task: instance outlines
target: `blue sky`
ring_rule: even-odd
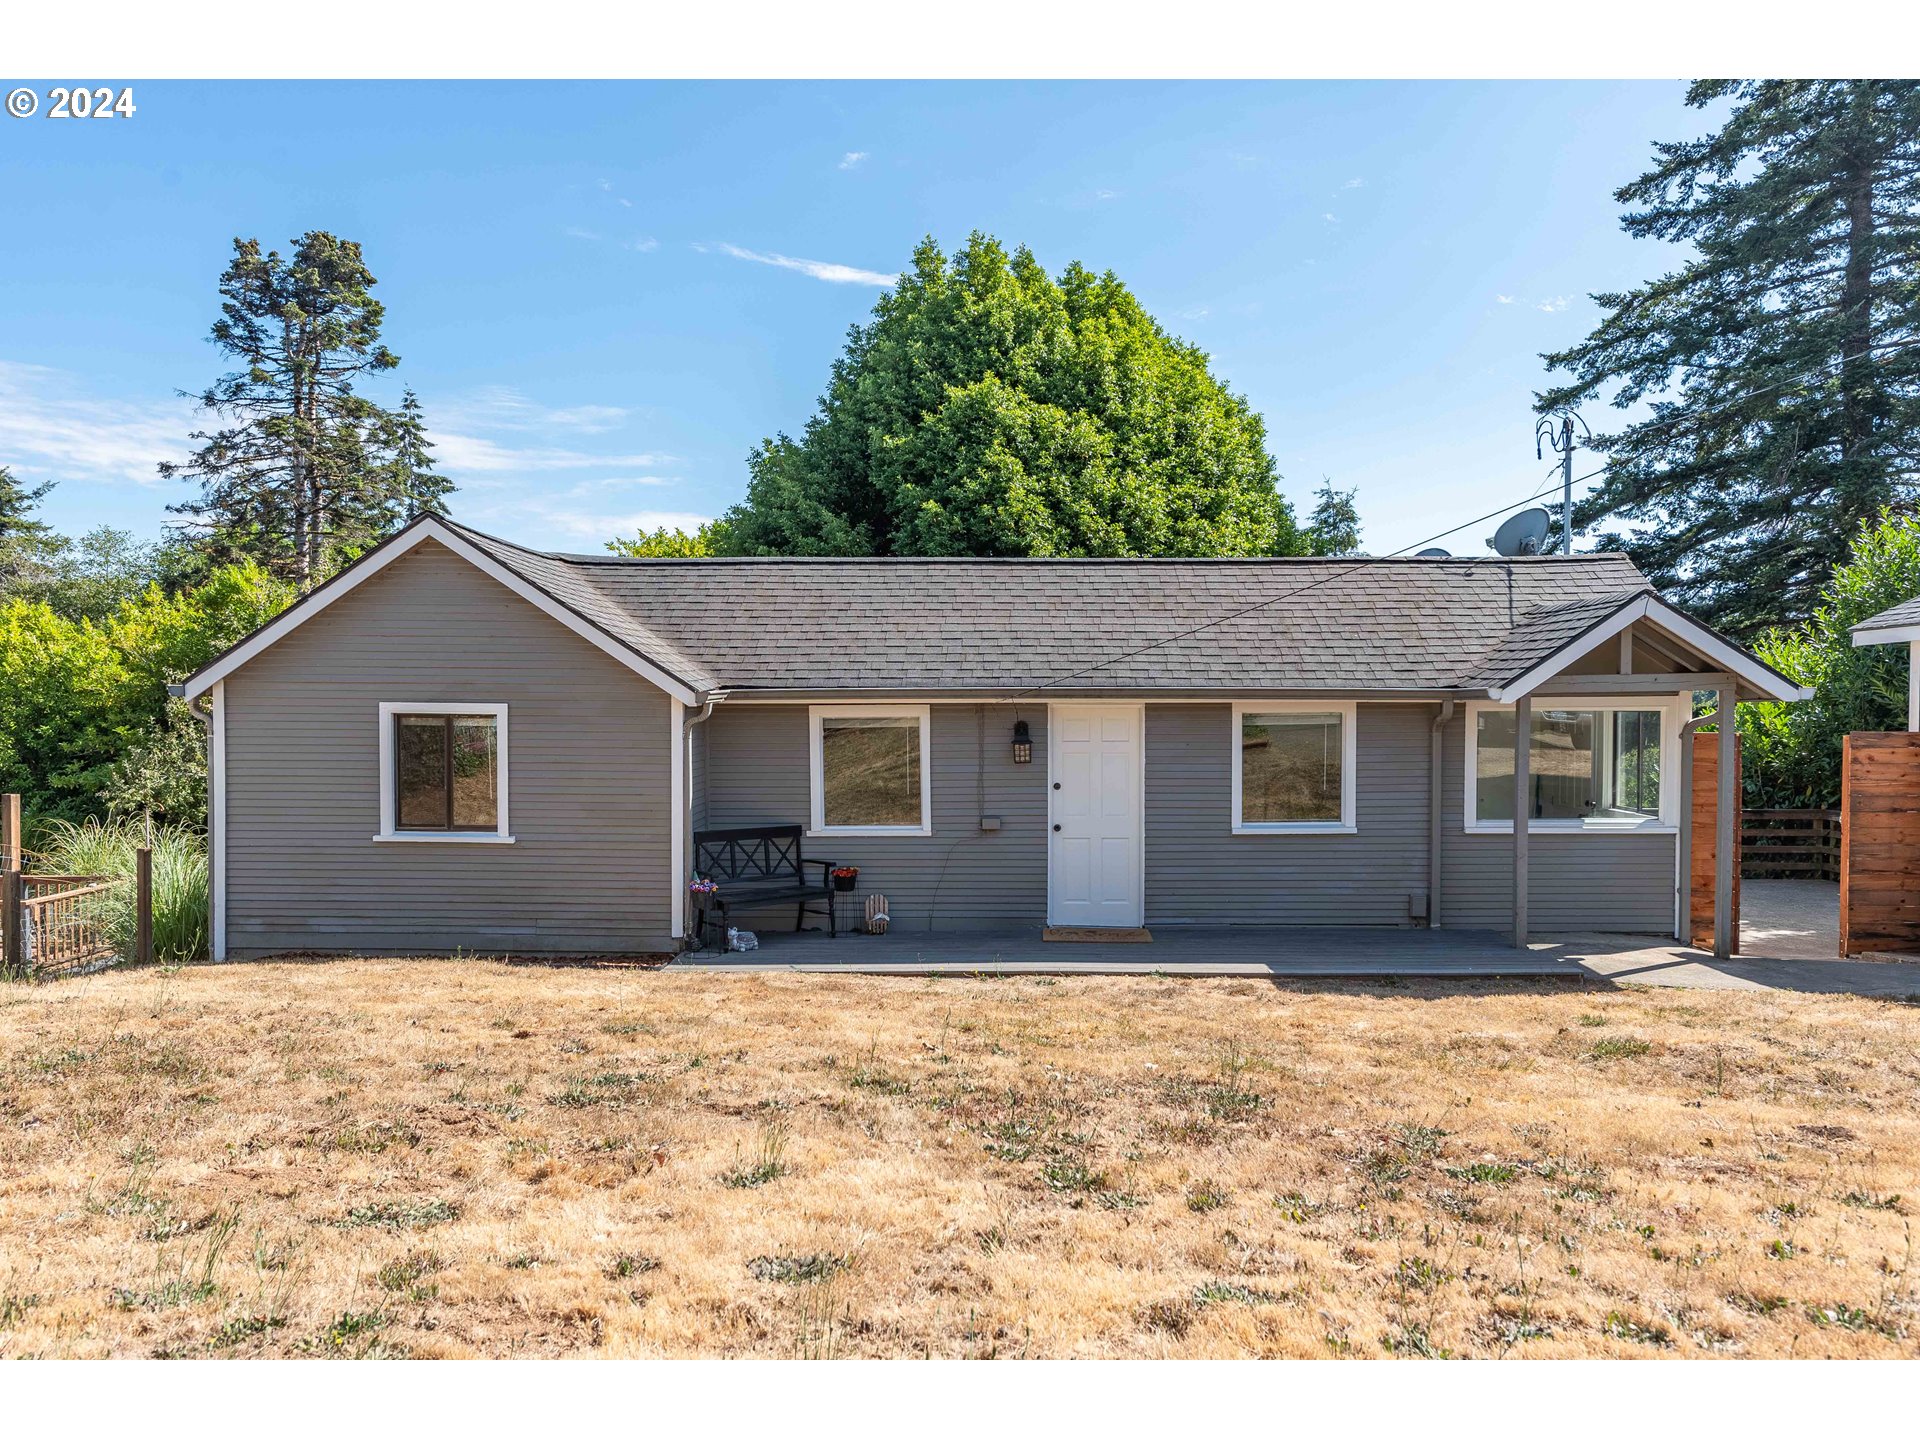
[[[1702,133],[1706,118],[1682,107],[1682,83],[860,84],[786,83],[136,83],[133,119],[81,122],[0,119],[0,185],[9,200],[0,256],[0,458],[24,478],[58,480],[45,515],[70,531],[107,521],[153,537],[187,486],[155,477],[155,462],[185,456],[195,417],[174,391],[205,385],[223,366],[205,334],[216,314],[215,282],[237,234],[279,246],[309,227],[361,240],[388,310],[386,338],[404,363],[375,393],[419,392],[451,478],[455,517],[538,546],[593,551],[611,534],[717,514],[744,492],[746,454],[763,436],[803,426],[843,340],[925,233],[952,249],[975,227],[1031,248],[1055,274],[1071,260],[1116,272],[1169,329],[1209,351],[1216,372],[1264,416],[1285,491],[1304,515],[1323,476],[1358,490],[1367,548],[1382,554],[1529,493],[1548,468],[1533,457],[1531,395],[1544,379],[1537,353],[1578,339],[1596,318],[1587,293],[1629,285],[1673,264],[1673,255],[1620,234],[1611,190],[1643,170],[1653,141]],[[1446,541],[1457,552],[1480,551],[1488,525]]]

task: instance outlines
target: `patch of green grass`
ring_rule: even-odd
[[[1395,1278],[1403,1287],[1431,1293],[1454,1278],[1451,1272],[1424,1256],[1416,1255],[1404,1258],[1396,1269]]]
[[[383,1311],[343,1311],[322,1333],[302,1347],[310,1353],[356,1358],[386,1358],[401,1353],[382,1342],[378,1333],[391,1323],[391,1317]]]
[[[557,1107],[578,1109],[602,1106],[620,1106],[632,1099],[634,1092],[653,1078],[643,1073],[608,1070],[589,1077],[576,1077],[568,1080],[562,1090],[547,1097],[548,1103]]]
[[[1618,1311],[1610,1311],[1603,1322],[1602,1332],[1611,1338],[1620,1339],[1657,1348],[1671,1348],[1674,1342],[1671,1331],[1659,1324],[1646,1325],[1631,1319]]]
[[[235,1317],[223,1323],[207,1341],[207,1348],[214,1351],[230,1349],[255,1337],[285,1326],[288,1322],[281,1315],[256,1315]]]
[[[433,1251],[415,1251],[400,1259],[389,1262],[377,1271],[377,1281],[385,1291],[402,1295],[416,1303],[425,1303],[437,1297],[437,1285],[426,1283],[427,1277],[438,1273],[445,1268],[445,1262]]]
[[[750,1156],[741,1157],[736,1151],[736,1164],[719,1177],[727,1187],[736,1189],[755,1188],[769,1183],[790,1172],[785,1159],[788,1140],[788,1127],[784,1118],[776,1113],[762,1124],[755,1150]]]
[[[460,1212],[459,1205],[437,1198],[380,1202],[350,1208],[343,1219],[332,1223],[339,1229],[375,1227],[391,1229],[422,1229],[449,1222],[457,1218]]]
[[[402,1145],[410,1148],[419,1146],[421,1138],[417,1131],[403,1124],[381,1121],[365,1126],[350,1127],[336,1133],[332,1142],[335,1148],[351,1153],[382,1153],[391,1146]]]
[[[1496,1185],[1510,1183],[1520,1174],[1516,1166],[1497,1162],[1477,1162],[1466,1166],[1456,1167],[1444,1167],[1444,1173],[1453,1178],[1471,1183]]]
[[[1583,1013],[1577,1017],[1577,1022],[1580,1026],[1590,1028],[1606,1027],[1610,1022],[1604,1016],[1592,1013]]]
[[[1091,1167],[1078,1157],[1067,1155],[1058,1155],[1044,1163],[1039,1175],[1049,1189],[1061,1193],[1093,1192],[1108,1189],[1108,1177],[1105,1172]]]
[[[602,1273],[609,1279],[626,1279],[658,1269],[661,1263],[656,1257],[638,1252],[622,1252],[613,1257]]]
[[[5,1330],[19,1323],[25,1316],[27,1312],[41,1304],[41,1297],[36,1294],[20,1294],[6,1293],[0,1295],[0,1330]]]
[[[749,1260],[747,1268],[752,1278],[765,1282],[799,1285],[825,1281],[850,1267],[850,1257],[823,1253],[795,1255],[762,1255]]]
[[[1853,1207],[1879,1211],[1902,1213],[1900,1194],[1882,1195],[1854,1190],[1842,1197],[1842,1203]]]
[[[1411,1160],[1422,1160],[1437,1154],[1443,1142],[1450,1132],[1438,1127],[1407,1122],[1397,1127],[1395,1136],[1404,1154]]]
[[[1304,1224],[1317,1216],[1323,1207],[1309,1200],[1297,1191],[1289,1191],[1284,1194],[1275,1196],[1272,1203],[1284,1218],[1296,1224]]]
[[[1279,1297],[1270,1292],[1227,1281],[1210,1281],[1198,1286],[1193,1293],[1193,1302],[1202,1307],[1213,1304],[1240,1304],[1252,1306],[1278,1303]]]
[[[912,1086],[909,1080],[891,1075],[867,1063],[863,1063],[848,1073],[847,1083],[853,1088],[893,1097],[905,1096],[910,1093]]]
[[[1651,1051],[1651,1043],[1640,1037],[1628,1035],[1604,1037],[1589,1047],[1586,1053],[1588,1059],[1596,1061],[1607,1061],[1645,1056]]]
[[[1422,1324],[1410,1324],[1402,1327],[1398,1333],[1381,1337],[1382,1348],[1391,1354],[1411,1356],[1428,1359],[1452,1359],[1454,1354],[1451,1350],[1435,1345],[1431,1339],[1428,1327]]]
[[[1187,1209],[1197,1214],[1205,1214],[1223,1207],[1229,1202],[1226,1190],[1210,1180],[1200,1180],[1186,1194]]]

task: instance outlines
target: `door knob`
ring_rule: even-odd
[[[1057,833],[1060,832],[1062,828],[1060,824],[1057,823],[1052,826],[1052,830]]]
[[[1061,782],[1053,782],[1052,789],[1057,791],[1061,789]]]

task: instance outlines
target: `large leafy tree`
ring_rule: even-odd
[[[1850,557],[1823,588],[1819,603],[1805,621],[1767,633],[1755,646],[1758,654],[1779,670],[1816,691],[1813,700],[1791,704],[1759,703],[1739,707],[1748,804],[1778,807],[1831,807],[1840,801],[1842,741],[1849,732],[1904,729],[1906,723],[1908,652],[1904,645],[1853,646],[1850,628],[1894,605],[1920,596],[1920,517],[1886,514],[1858,535]]]
[[[1601,536],[1603,547],[1626,549],[1654,580],[1708,619],[1744,636],[1808,613],[1859,529],[1886,505],[1912,503],[1920,454],[1920,83],[1909,81],[1700,81],[1687,92],[1690,106],[1731,105],[1721,128],[1701,139],[1658,144],[1654,168],[1617,192],[1627,233],[1690,246],[1678,268],[1636,289],[1593,297],[1608,314],[1584,342],[1544,358],[1572,378],[1539,398],[1546,413],[1604,394],[1622,409],[1647,404],[1642,417],[1597,438],[1608,464],[1597,489],[1575,505],[1576,526],[1618,516],[1629,528]]]
[[[1117,278],[1072,265],[1055,281],[1025,248],[1012,252],[977,232],[950,262],[929,238],[867,324],[854,327],[803,437],[770,439],[751,457],[748,495],[711,538],[732,553],[822,555],[1251,555],[1299,553],[1306,548],[1276,481],[1261,419],[1210,373],[1204,352],[1165,333]]]
[[[233,259],[218,283],[223,305],[210,337],[237,365],[199,395],[200,404],[222,423],[192,436],[201,446],[186,462],[161,464],[161,474],[198,483],[198,499],[171,508],[192,518],[216,558],[250,558],[305,588],[419,508],[436,508],[449,486],[432,472],[418,402],[389,413],[355,389],[363,377],[395,368],[399,359],[380,341],[385,307],[370,294],[376,283],[356,243],[316,230],[299,237],[290,255],[262,250],[256,239],[235,240]]]

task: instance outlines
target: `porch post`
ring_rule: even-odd
[[[1736,714],[1736,692],[1729,682],[1716,690],[1715,702],[1718,720],[1716,822],[1714,900],[1714,952],[1717,961],[1730,959],[1732,946],[1732,896],[1734,881],[1737,806],[1735,746],[1737,742]]]
[[[1531,800],[1530,763],[1531,696],[1523,696],[1516,703],[1514,715],[1513,864],[1513,944],[1516,949],[1526,949],[1528,942],[1528,849]]]
[[[1910,664],[1908,695],[1908,731],[1920,733],[1920,637],[1909,642]]]

